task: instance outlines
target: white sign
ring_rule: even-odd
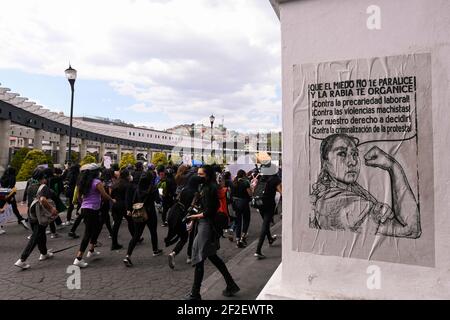
[[[104,156],[103,159],[104,165],[106,169],[110,169],[111,167],[111,165],[112,161],[110,156]]]

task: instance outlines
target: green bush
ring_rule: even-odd
[[[156,166],[162,165],[166,166],[168,164],[168,160],[165,154],[166,153],[161,152],[157,152],[153,154],[152,160],[152,164]]]
[[[80,161],[80,157],[79,152],[73,151],[71,151],[71,162],[74,164],[79,162]]]
[[[121,158],[120,165],[120,169],[127,167],[129,165],[135,166],[134,165],[138,162],[137,161],[134,156],[134,154],[130,153],[124,153]]]
[[[92,163],[96,163],[97,161],[95,157],[96,156],[91,155],[87,155],[81,160],[80,165],[81,166],[82,166],[86,164]]]
[[[25,158],[23,163],[17,176],[17,181],[25,181],[29,179],[32,175],[33,171],[35,170],[38,165],[46,164],[50,167],[52,167],[53,163],[50,155],[46,155],[42,150],[36,149],[32,149],[34,150],[29,151]]]
[[[27,154],[29,153],[30,149],[28,148],[20,148],[13,156],[10,164],[16,171],[17,174],[20,170]]]

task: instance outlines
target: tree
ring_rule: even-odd
[[[136,163],[137,162],[135,158],[133,153],[124,153],[121,158],[120,165],[120,169],[127,167],[129,165],[130,165],[134,166]]]
[[[86,164],[92,163],[96,163],[97,161],[95,157],[96,156],[91,155],[87,155],[81,160],[80,165],[81,166],[82,166]]]
[[[74,164],[79,162],[80,158],[79,152],[73,151],[71,151],[71,162]]]
[[[40,165],[46,164],[50,167],[54,166],[50,156],[45,154],[42,150],[36,149],[32,149],[34,150],[29,151],[25,158],[23,163],[17,176],[17,181],[26,181],[31,177],[33,172],[39,164]]]
[[[172,154],[171,157],[171,159],[172,163],[177,165],[181,164],[183,159],[182,158],[180,155],[176,154]]]
[[[162,165],[166,166],[168,164],[168,160],[165,154],[166,153],[161,152],[157,152],[153,154],[152,160],[152,164],[156,166]]]
[[[28,148],[20,148],[13,156],[10,164],[16,171],[17,174],[20,170],[27,154],[29,153],[30,149]]]

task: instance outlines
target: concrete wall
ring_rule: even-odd
[[[450,219],[448,213],[450,198],[448,191],[450,184],[450,172],[447,164],[450,158],[449,142],[450,138],[449,119],[450,32],[450,2],[446,0],[377,0],[301,0],[280,4],[280,14],[282,38],[283,98],[283,188],[285,192],[283,199],[283,247],[282,266],[259,298],[305,298],[318,299],[351,298],[380,299],[409,299],[450,298]],[[293,110],[293,82],[292,65],[299,64],[430,52],[432,61],[432,92],[434,168],[435,233],[436,267],[431,268],[357,259],[325,256],[292,251],[293,228],[292,223],[296,210],[293,206],[293,188],[305,188],[301,181],[293,181],[291,171],[302,163],[294,163],[294,154],[304,149],[292,140],[294,129],[292,120]],[[381,8],[381,30],[369,30],[365,24],[369,15],[365,12],[369,6],[375,4]],[[369,290],[367,286],[367,267],[377,265],[381,272],[381,289]]]

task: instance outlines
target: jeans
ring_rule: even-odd
[[[250,222],[250,210],[249,201],[245,199],[240,199],[238,200],[237,201],[236,211],[235,230],[236,240],[239,240],[241,237],[241,233],[242,233],[246,234],[249,228]]]
[[[30,220],[30,224],[32,229],[32,234],[30,239],[21,256],[21,260],[25,262],[34,249],[37,244],[39,249],[40,253],[44,255],[47,254],[46,240],[47,240],[45,231],[46,231],[47,226],[41,226],[37,221],[35,222],[31,222]]]
[[[58,225],[58,226],[62,224],[62,221],[60,217],[58,216],[54,221],[49,224],[50,230],[52,234],[55,234],[56,232],[56,225]]]
[[[17,204],[15,197],[11,197],[7,202],[11,205],[13,212],[17,219],[19,223],[24,219],[21,215],[18,209]]]
[[[81,210],[81,212],[76,218],[74,224],[73,224],[71,229],[70,231],[71,233],[75,233],[76,230],[81,222],[84,218],[83,210]]]
[[[110,235],[112,236],[113,231],[112,229],[110,216],[109,211],[109,204],[110,203],[102,205],[102,206],[100,210],[101,212],[101,222],[102,226],[105,225],[106,225],[107,228]]]
[[[272,238],[270,230],[270,226],[274,216],[274,210],[275,208],[271,206],[267,206],[269,207],[263,207],[265,208],[259,210],[263,220],[259,239],[256,252],[261,254],[261,251],[266,235],[268,240],[272,240]]]
[[[81,209],[81,211],[84,216],[85,231],[80,247],[79,252],[85,252],[86,248],[88,247],[89,243],[96,244],[99,235],[101,231],[101,220],[100,213],[98,210],[85,209]]]
[[[125,204],[118,202],[112,206],[112,214],[114,223],[112,229],[112,245],[114,246],[118,245],[118,235],[121,223],[124,216],[128,223],[128,229],[131,236],[133,237],[135,232],[134,231],[134,223],[131,217],[127,215],[126,208]]]
[[[213,265],[217,268],[224,278],[228,287],[235,283],[225,264],[217,255],[214,255],[207,258],[213,263]],[[194,282],[191,293],[192,296],[200,296],[200,291],[203,278],[204,274],[204,260],[195,265]]]
[[[134,222],[134,233],[132,239],[130,240],[127,252],[127,255],[131,256],[136,245],[139,241],[146,226],[148,227],[151,237],[152,247],[155,253],[158,249],[157,224],[157,217],[156,212],[148,213],[149,219],[145,222],[137,223],[139,222]]]
[[[164,200],[163,198],[163,204],[162,219],[162,223],[166,223],[167,221],[167,214],[169,210],[172,206],[174,203],[172,199],[165,198]]]

